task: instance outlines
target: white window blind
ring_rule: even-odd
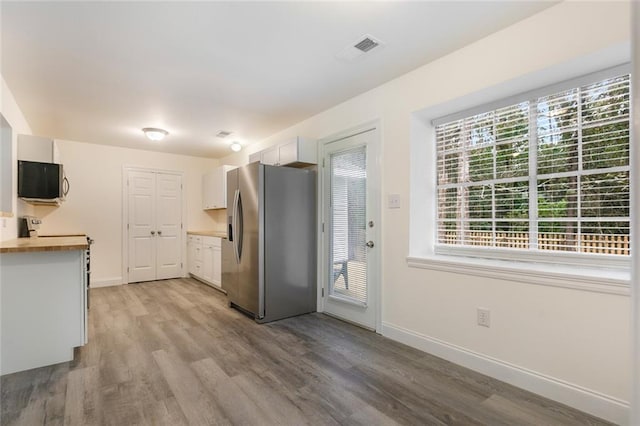
[[[436,124],[437,161],[437,244],[443,246],[473,246],[540,251],[558,251],[620,255],[629,255],[629,101],[630,75],[621,75],[560,91],[537,96],[495,109]]]

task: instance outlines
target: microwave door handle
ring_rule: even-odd
[[[65,198],[70,189],[70,185],[69,181],[65,175],[63,178],[63,195]]]

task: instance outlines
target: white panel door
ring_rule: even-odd
[[[377,130],[371,130],[324,144],[323,149],[324,160],[323,181],[323,222],[327,225],[323,240],[324,288],[323,308],[325,312],[375,330],[377,326],[377,318],[379,295],[378,245],[379,241],[377,225],[379,217],[377,179]]]
[[[154,280],[156,276],[156,266],[155,207],[156,185],[155,173],[148,172],[131,171],[128,176],[128,196],[129,244],[129,281],[133,282]]]
[[[173,278],[182,276],[182,180],[180,175],[162,173],[151,171],[128,171],[128,271],[128,282],[137,282]]]
[[[157,272],[156,279],[165,279],[178,277],[182,275],[182,231],[181,227],[182,219],[182,179],[180,175],[156,173],[156,248],[157,252],[156,261]]]

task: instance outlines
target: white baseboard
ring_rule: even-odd
[[[620,425],[628,425],[630,409],[628,402],[552,377],[454,345],[438,339],[420,334],[402,327],[383,322],[382,335],[415,348],[518,387]]]
[[[90,285],[91,288],[114,286],[123,284],[123,282],[122,277],[112,277],[114,278],[99,279],[95,280],[91,280]]]

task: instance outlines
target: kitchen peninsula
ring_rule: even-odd
[[[0,294],[1,312],[0,335],[1,343],[0,374],[7,374],[72,360],[74,348],[85,344],[87,339],[87,299],[86,252],[88,244],[85,236],[20,238],[0,243]]]

